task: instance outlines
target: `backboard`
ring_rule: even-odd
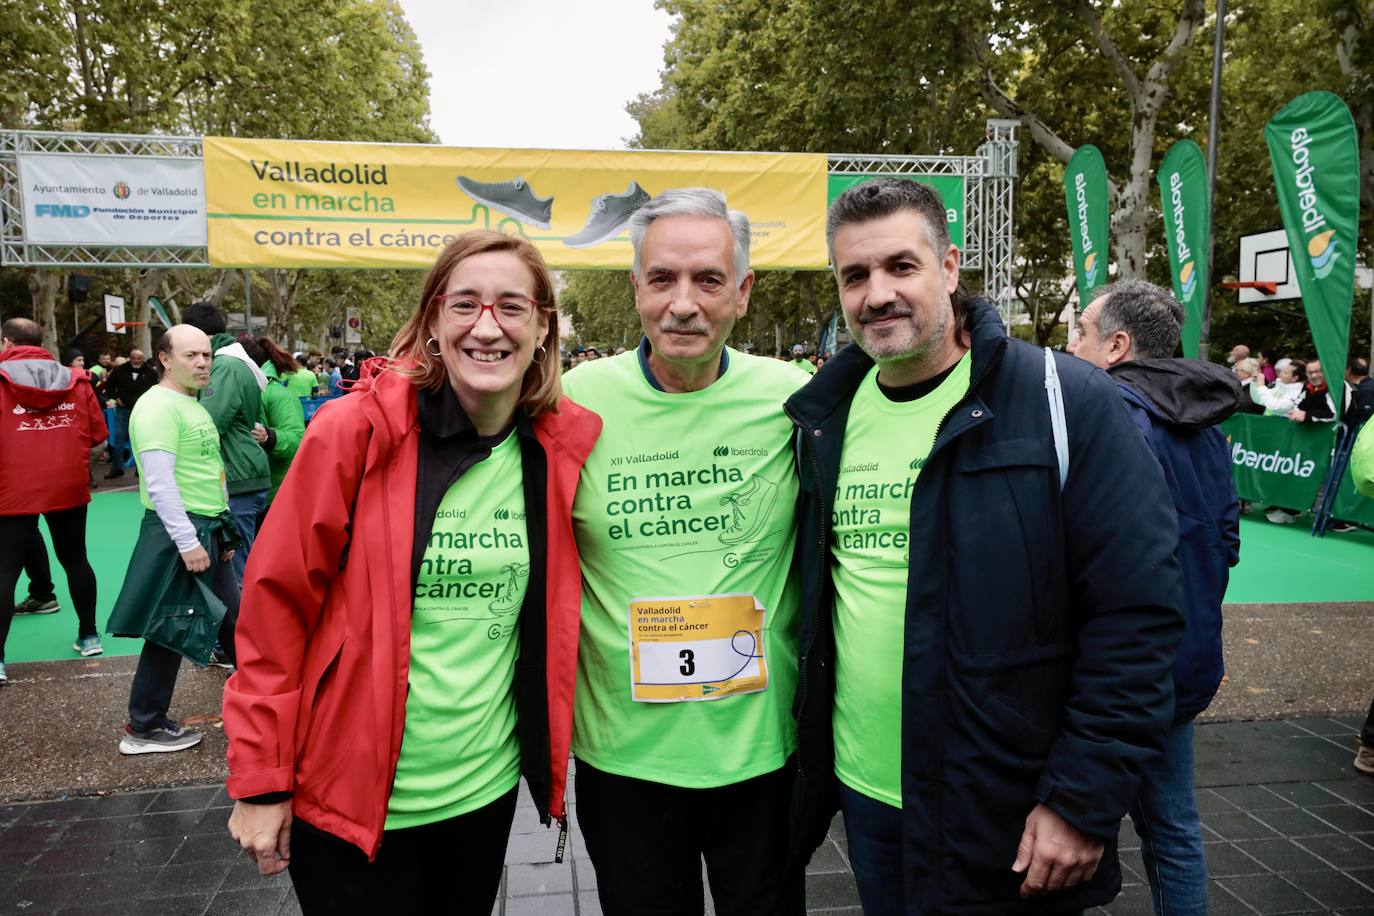
[[[119,326],[125,322],[125,300],[120,296],[109,294],[104,294],[104,301],[106,332],[111,333],[126,334],[126,328]]]
[[[1238,290],[1240,304],[1302,299],[1289,249],[1286,232],[1280,229],[1240,237],[1240,261],[1237,279],[1242,282],[1259,281],[1272,281],[1278,284],[1276,295],[1267,295],[1261,289],[1245,288]]]

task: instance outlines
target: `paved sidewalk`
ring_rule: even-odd
[[[1211,881],[1209,913],[1217,915],[1294,913],[1374,914],[1374,780],[1359,775],[1350,764],[1361,718],[1343,717],[1199,725],[1197,732],[1197,773]],[[0,810],[0,913],[122,916],[299,913],[287,878],[261,879],[224,830],[231,804],[220,785],[209,785],[7,805]],[[495,913],[510,916],[599,915],[595,880],[573,817],[567,862],[552,864],[557,834],[538,825],[527,797],[522,797],[508,849],[506,874]],[[839,822],[807,871],[809,912],[860,914]],[[1136,838],[1128,823],[1122,834],[1125,886],[1120,897],[1102,913],[1124,916],[1151,912]]]

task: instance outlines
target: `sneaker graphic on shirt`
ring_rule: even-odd
[[[650,200],[650,195],[633,179],[624,193],[616,194],[602,194],[593,199],[586,224],[578,233],[564,240],[564,245],[573,248],[592,247],[614,237],[629,221],[634,212]]]
[[[777,494],[777,486],[765,478],[753,476],[743,488],[720,498],[719,504],[730,508],[730,522],[719,539],[722,544],[733,545],[753,540],[765,525]]]
[[[456,180],[458,185],[466,195],[477,201],[518,220],[546,230],[551,228],[551,212],[554,198],[537,196],[522,176],[500,182],[483,182],[460,175]]]

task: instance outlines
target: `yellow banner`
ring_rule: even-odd
[[[725,193],[729,207],[746,213],[752,224],[751,263],[756,268],[825,268],[824,220],[827,201],[827,158],[822,154],[723,153],[474,149],[418,145],[345,143],[204,137],[203,147],[211,265],[225,267],[425,268],[450,238],[477,227],[524,235],[537,245],[552,268],[629,268],[632,256],[627,224],[630,214],[648,198],[671,187],[707,186]]]

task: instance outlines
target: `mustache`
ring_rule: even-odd
[[[878,307],[865,306],[858,319],[860,324],[864,325],[881,320],[898,317],[908,317],[912,315],[912,309],[903,305],[899,305],[895,302],[890,302]]]
[[[676,320],[671,317],[659,323],[659,332],[670,333],[705,335],[709,333],[709,329],[704,323],[697,319]]]

